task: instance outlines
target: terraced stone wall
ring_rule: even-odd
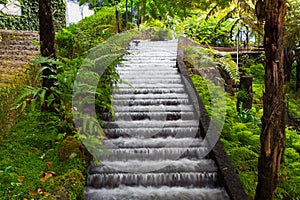
[[[1,30],[0,28],[0,87],[2,87],[13,82],[15,79],[25,71],[25,65],[28,64],[29,60],[34,57],[39,53],[39,48],[30,40],[32,39],[37,41],[39,40],[39,36],[38,32],[26,31],[19,31]]]

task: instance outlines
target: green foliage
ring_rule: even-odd
[[[236,81],[240,78],[239,77],[238,69],[235,62],[233,62],[231,56],[228,54],[224,54],[216,50],[206,48],[189,46],[184,49],[184,61],[196,68],[202,70],[200,69],[205,69],[205,74],[209,75],[210,73],[213,77],[209,78],[212,80],[214,79],[212,78],[218,76],[219,72],[214,72],[214,68],[218,66],[221,70],[225,71],[230,77],[232,79]]]
[[[107,39],[112,36],[116,33],[115,25],[116,23],[115,18],[114,9],[109,7],[104,7],[98,12],[96,14],[86,18],[77,24],[72,24],[67,28],[60,30],[56,36],[56,43],[58,50],[58,55],[62,57],[66,57],[71,59],[78,56],[82,56],[86,55],[87,51],[99,44],[103,42]]]
[[[22,0],[22,16],[18,16],[6,15],[0,12],[0,29],[19,30],[39,30],[38,13],[39,5],[38,0]],[[64,27],[66,23],[65,16],[66,9],[64,0],[53,0],[52,3],[52,9],[54,21],[57,30],[58,30]]]
[[[236,92],[236,98],[242,100],[243,101],[244,100],[248,100],[250,97],[249,93],[245,89],[241,89],[243,90],[238,90],[240,91]]]
[[[1,139],[0,152],[1,159],[0,162],[0,193],[1,199],[7,200],[14,199],[51,199],[50,196],[56,192],[50,187],[53,179],[58,180],[57,177],[64,177],[64,174],[70,172],[76,172],[76,170],[83,172],[87,169],[87,164],[80,159],[76,158],[63,162],[59,160],[58,155],[61,140],[57,139],[57,134],[61,133],[56,125],[57,117],[50,113],[28,112],[11,130],[8,137],[2,140]],[[82,184],[67,188],[69,193],[78,194],[82,195],[84,180],[79,176],[78,172],[74,174],[73,178],[65,181],[73,180]],[[44,182],[40,179],[48,172],[54,172],[55,174]],[[59,186],[57,181],[54,186]]]
[[[62,197],[64,194],[65,198],[63,199],[69,199],[71,200],[76,199],[83,198],[83,197],[85,186],[84,181],[85,183],[85,178],[82,174],[80,170],[76,169],[70,169],[64,174],[60,176],[54,177],[50,182],[49,189],[47,189],[56,195],[52,197],[58,196],[58,195]]]
[[[287,108],[289,114],[291,118],[300,119],[300,97],[299,93],[296,92],[292,90],[286,94],[286,98]]]
[[[262,61],[264,56],[263,54],[257,58],[251,58],[249,55],[245,54],[247,55],[243,55],[242,60],[243,60],[243,64],[242,69],[245,74],[245,75],[254,77],[253,78],[253,81],[256,82],[263,82],[264,78],[265,70],[264,72],[264,67],[262,63]]]
[[[199,12],[187,18],[183,22],[184,30],[186,35],[201,44],[216,46],[222,45],[223,46],[231,46],[235,43],[230,39],[231,32],[237,21],[237,19],[229,19],[227,15],[226,11],[222,11],[216,13],[214,17],[206,18],[205,12]]]
[[[259,120],[262,116],[262,111],[261,104],[254,104],[252,110],[247,111],[247,113],[242,113],[238,114],[236,110],[236,98],[228,96],[227,99],[225,124],[222,132],[221,139],[225,146],[227,154],[237,173],[243,185],[246,192],[250,197],[252,199],[254,199],[257,181],[257,164],[260,151],[260,138],[261,126]],[[296,130],[286,129],[286,143],[285,158],[281,168],[281,178],[280,183],[276,190],[274,199],[289,199],[298,200],[300,195],[299,185],[300,177],[300,166],[299,162],[300,158],[300,154],[299,150],[300,144],[300,137]],[[214,84],[203,81],[197,76],[192,74],[191,77],[198,93],[204,103],[207,110],[210,110],[211,102],[212,100],[209,95],[208,84]],[[260,84],[255,90],[256,93],[262,93],[263,88]],[[259,102],[257,99],[257,103],[261,103],[261,98]]]

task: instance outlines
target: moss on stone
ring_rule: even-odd
[[[65,161],[74,158],[80,158],[84,160],[85,160],[84,149],[84,147],[82,143],[77,139],[72,136],[68,136],[62,141],[59,152],[59,157],[61,161]]]
[[[85,187],[84,182],[85,182],[85,178],[79,170],[75,169],[71,169],[64,174],[60,176],[54,177],[51,181],[49,188],[49,189],[54,192],[50,195],[53,197],[57,200],[71,200],[81,198],[83,198],[83,192]]]

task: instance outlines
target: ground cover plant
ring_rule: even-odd
[[[1,109],[3,109],[3,117],[1,114],[1,121],[5,122],[9,119],[9,115],[15,115],[15,123],[7,123],[1,130],[0,154],[1,158],[0,165],[0,199],[82,199],[85,185],[85,175],[90,157],[80,141],[72,120],[72,91],[77,73],[80,68],[89,49],[103,43],[107,53],[111,53],[111,62],[100,79],[97,91],[96,106],[100,110],[99,115],[101,115],[101,111],[111,112],[110,102],[112,89],[119,78],[114,66],[126,51],[122,50],[136,33],[121,34],[108,41],[105,41],[116,33],[106,28],[111,26],[107,20],[112,13],[106,12],[106,15],[95,15],[76,25],[63,29],[56,35],[57,41],[58,55],[56,60],[42,57],[38,57],[30,62],[28,74],[28,81],[1,90]],[[41,63],[51,63],[56,65],[55,77],[57,81],[54,87],[50,88],[52,94],[46,99],[45,95],[48,89],[41,87],[42,72],[46,67],[41,67]],[[42,107],[46,104],[52,104],[55,110],[54,112],[43,112]],[[96,32],[90,28],[95,25],[95,21],[101,24],[101,19],[105,25]],[[122,54],[114,54],[112,49],[121,50]]]
[[[235,96],[231,96],[227,93],[227,100],[225,124],[224,125],[221,136],[221,140],[224,144],[228,155],[243,185],[245,190],[252,200],[254,198],[257,181],[257,165],[260,148],[260,140],[261,124],[260,119],[262,115],[262,95],[264,87],[263,87],[261,74],[257,72],[257,67],[261,68],[261,64],[253,62],[249,67],[248,72],[253,75],[256,82],[253,84],[254,100],[253,108],[250,110],[244,110],[238,114],[236,107],[237,100]],[[281,181],[275,192],[275,199],[299,199],[300,191],[298,186],[300,181],[299,161],[300,157],[299,144],[300,136],[297,131],[287,126],[286,131],[287,138],[286,143],[287,148],[285,152],[285,157],[281,171]],[[208,91],[208,85],[215,84],[210,81],[205,80],[201,75],[190,74],[197,91],[204,103],[207,110],[211,110],[211,106],[212,100],[209,94],[212,91]]]

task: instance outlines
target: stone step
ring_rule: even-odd
[[[120,187],[111,189],[107,188],[96,189],[91,187],[89,187],[85,190],[85,194],[86,200],[228,200],[230,199],[227,194],[224,188],[209,188],[205,187],[201,188],[197,187],[171,187],[167,186],[155,187],[148,187],[138,186],[134,187],[126,186],[122,186]]]
[[[153,127],[143,128],[113,128],[105,129],[105,136],[108,138],[112,138],[127,137],[132,138],[136,137],[141,138],[157,138],[161,137],[165,138],[169,137],[184,138],[189,137],[193,138],[195,137],[199,137],[200,133],[199,127],[193,126],[195,127],[165,127],[151,128]]]
[[[192,112],[194,111],[194,107],[191,105],[170,105],[166,106],[160,105],[152,105],[146,106],[140,105],[136,105],[128,107],[127,105],[125,106],[115,105],[114,108],[115,108],[114,111],[117,112],[150,112],[148,111],[155,112],[162,112],[160,111],[169,112]]]
[[[150,78],[155,79],[181,79],[181,76],[178,74],[169,75],[167,76],[163,75],[159,75],[154,77],[152,75],[144,74],[145,73],[138,75],[125,74],[120,77],[123,79],[129,80],[136,79],[145,79],[143,80],[152,79]]]
[[[140,99],[132,100],[113,100],[113,105],[121,105],[125,106],[125,105],[129,106],[140,105],[185,105],[189,104],[189,99],[187,98],[183,99],[156,99],[138,100]]]
[[[114,94],[113,97],[115,100],[130,99],[184,99],[189,98],[188,94],[179,94],[173,93],[171,94]]]
[[[158,70],[148,69],[150,70],[142,70],[144,71],[138,70],[129,70],[131,71],[123,70],[118,70],[119,75],[122,77],[124,75],[128,75],[128,74],[132,75],[137,76],[140,74],[143,74],[149,76],[153,76],[159,73],[159,74],[163,76],[166,75],[166,76],[171,75],[177,75],[178,73],[177,69],[175,70],[162,69]]]
[[[104,174],[113,173],[125,173],[144,172],[167,173],[193,172],[217,172],[217,167],[214,161],[210,159],[192,160],[185,158],[181,159],[175,160],[158,160],[160,161],[154,160],[155,161],[150,160],[146,161],[132,160],[124,161],[126,162],[120,161],[114,161],[112,162],[104,161],[100,164],[94,164],[90,166],[89,171],[90,174],[97,174],[106,173]]]
[[[170,186],[174,187],[178,186],[211,187],[217,187],[217,172],[191,172],[189,173],[183,172],[181,173],[140,173],[130,174],[122,173],[100,174],[96,174],[90,175],[87,179],[87,185],[97,189],[100,188],[114,188],[122,186],[142,186],[146,187],[153,186],[157,187],[160,186]]]
[[[182,83],[182,82],[181,78],[173,79],[167,78],[163,79],[159,79],[155,78],[156,79],[126,79],[126,82],[132,85],[143,84],[152,84],[150,85],[155,84],[178,84]],[[123,78],[122,76],[121,78]]]
[[[197,120],[176,120],[170,121],[152,120],[139,120],[135,121],[112,121],[114,122],[104,121],[104,127],[109,128],[154,128],[178,127],[180,128],[189,127],[198,127],[199,123]]]
[[[141,88],[137,89],[127,88],[115,88],[114,90],[114,94],[165,94],[172,93],[181,94],[186,92],[184,88],[184,87],[180,88],[144,88],[146,89]]]
[[[168,137],[164,138],[134,138],[118,137],[120,138],[112,139],[107,139],[103,141],[103,144],[108,148],[156,148],[171,147],[176,148],[176,147],[180,148],[189,147],[202,147],[206,146],[202,138],[185,137],[185,138]]]
[[[195,117],[194,112],[165,112],[164,113],[163,108],[161,112],[152,112],[151,110],[147,112],[115,112],[114,117],[116,121],[120,121],[125,120],[125,121],[136,120],[147,120],[145,119],[154,120],[164,120],[162,121],[169,120],[180,120],[178,119],[187,120],[191,120],[195,119]]]
[[[99,150],[99,153],[101,153],[101,155],[97,156],[98,161],[99,160],[106,161],[119,161],[138,160],[142,161],[153,160],[170,160],[168,159],[174,160],[180,158],[198,159],[202,159],[209,155],[209,149],[206,147],[181,147],[183,148],[175,147],[163,147],[161,148],[119,148],[107,149],[105,150],[109,152],[106,154],[103,150]]]

